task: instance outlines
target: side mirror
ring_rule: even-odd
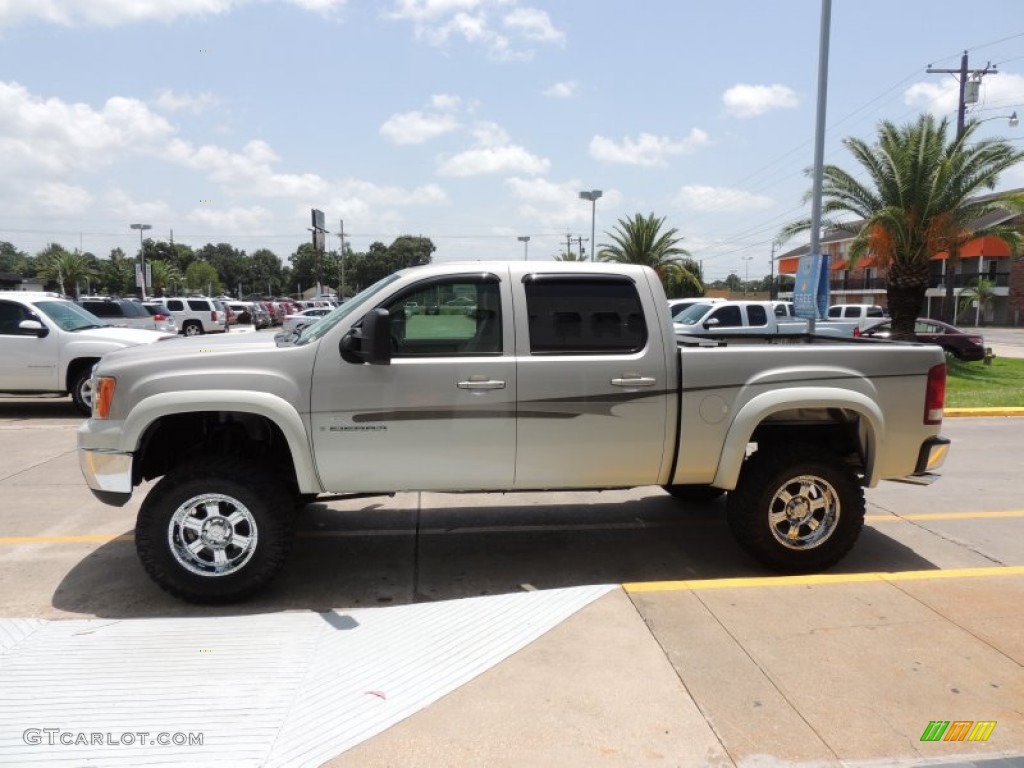
[[[707,320],[702,324],[705,329],[711,329],[711,328],[719,325],[720,321],[716,318],[712,317]]]
[[[367,363],[374,365],[388,365],[391,361],[390,315],[386,309],[377,308],[369,312],[362,320],[359,326],[348,332],[339,343],[339,353],[345,361],[356,364]]]
[[[22,331],[28,332],[24,335],[34,335],[40,338],[44,338],[49,334],[49,330],[39,321],[35,320],[22,320],[17,327]]]

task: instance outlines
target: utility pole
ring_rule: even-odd
[[[571,235],[567,230],[566,239],[566,254],[571,254]]]
[[[969,69],[968,50],[962,53],[960,68],[956,69],[926,68],[927,73],[953,74],[958,77],[959,85],[956,140],[958,144],[963,137],[966,126],[966,108],[968,103],[975,104],[978,100],[981,78],[987,74],[998,74],[997,66],[988,62],[984,69]],[[954,283],[956,269],[959,263],[960,242],[951,242],[948,247],[944,278],[945,288],[945,295],[943,307],[943,316],[948,323],[955,323]]]
[[[589,242],[589,238],[583,238],[582,235],[578,235],[577,238],[579,254],[581,262],[583,259],[583,242]]]

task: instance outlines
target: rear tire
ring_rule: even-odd
[[[269,583],[285,563],[294,535],[294,504],[285,484],[266,468],[231,457],[207,457],[172,470],[151,491],[140,508],[135,533],[137,553],[147,573],[164,590],[189,602],[211,604],[235,602],[251,596]]]
[[[194,336],[201,335],[204,333],[202,325],[196,321],[188,321],[184,323],[182,331],[185,336]]]
[[[727,509],[728,523],[737,541],[745,551],[772,570],[792,574],[816,572],[832,566],[844,557],[854,545],[863,527],[865,508],[863,489],[855,472],[835,456],[816,448],[781,448],[774,446],[769,450],[762,447],[744,465],[736,489],[729,494]]]

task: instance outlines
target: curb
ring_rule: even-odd
[[[944,417],[1024,417],[1024,407],[982,407],[978,408],[946,408],[944,411]]]

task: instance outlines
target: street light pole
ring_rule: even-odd
[[[745,257],[741,257],[742,260],[746,262],[745,267],[744,297],[748,294],[749,286],[749,264],[753,257],[754,256],[747,256]]]
[[[524,261],[528,261],[528,244],[530,240],[530,236],[518,236],[517,240],[524,243]]]
[[[601,190],[592,190],[588,191],[579,191],[579,199],[592,201],[592,217],[591,236],[590,240],[591,246],[591,261],[596,261],[595,223],[596,213],[596,202],[603,194]]]
[[[145,300],[146,296],[147,283],[146,276],[146,264],[144,252],[144,231],[152,229],[152,225],[138,223],[136,224],[131,224],[129,228],[139,230],[140,234],[140,276],[139,280],[140,294],[140,299]]]

